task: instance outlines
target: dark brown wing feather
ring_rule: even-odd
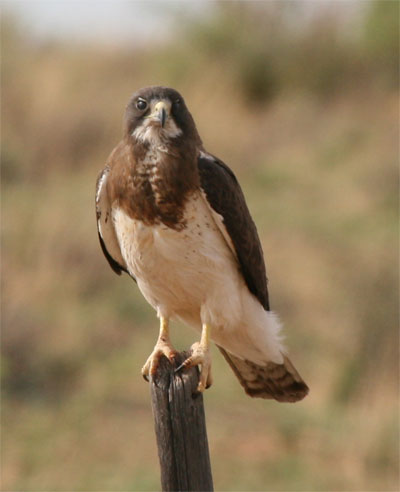
[[[205,156],[201,155],[198,160],[201,185],[212,208],[223,217],[224,224],[235,248],[242,274],[249,290],[259,301],[266,310],[270,310],[268,294],[266,271],[262,249],[257,230],[249,211],[241,188],[235,176],[228,166],[218,159],[210,155]]]
[[[106,166],[99,175],[96,184],[96,214],[98,234],[99,240],[103,253],[114,272],[119,275],[123,272],[129,273],[122,257],[116,237],[111,217],[111,205],[107,188],[107,180],[110,171],[110,167]]]

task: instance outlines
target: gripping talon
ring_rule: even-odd
[[[179,365],[179,367],[175,369],[175,373],[179,372],[180,370],[188,368],[198,364],[193,364],[192,357],[188,357],[183,363]]]
[[[208,325],[204,323],[202,331],[201,341],[194,344],[191,348],[192,354],[173,371],[176,373],[187,368],[199,365],[201,366],[199,381],[197,388],[197,392],[201,392],[210,387],[212,383],[211,370],[211,359],[209,345],[209,341],[210,329]],[[163,318],[161,318],[160,336],[152,353],[146,362],[142,369],[142,375],[146,381],[153,381],[158,367],[160,358],[165,355],[173,365],[175,365],[177,353],[170,343],[168,335],[168,322]]]
[[[211,370],[211,359],[209,347],[209,328],[207,325],[203,325],[201,341],[194,344],[191,349],[192,353],[175,371],[175,373],[183,369],[199,365],[201,366],[199,381],[196,391],[202,393],[206,389],[210,387],[212,383]]]
[[[175,365],[176,362],[176,358],[177,352],[175,351],[169,355],[168,358],[171,364]]]
[[[159,363],[161,357],[166,356],[173,365],[175,361],[175,357],[177,353],[173,347],[169,339],[168,319],[160,317],[160,331],[158,339],[156,344],[151,354],[147,360],[141,371],[144,379],[148,382],[153,380],[153,378],[156,374]]]

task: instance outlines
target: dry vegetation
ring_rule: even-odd
[[[158,328],[155,316],[130,279],[116,277],[106,264],[97,242],[93,200],[95,176],[120,136],[122,112],[131,91],[153,83],[176,86],[184,95],[208,149],[230,164],[241,180],[265,248],[273,308],[282,315],[292,355],[312,390],[307,400],[294,406],[248,399],[218,353],[214,352],[215,385],[206,393],[206,411],[216,490],[256,490],[381,491],[398,490],[398,327],[397,186],[398,134],[398,4],[394,2],[371,3],[358,27],[344,33],[339,19],[326,15],[302,30],[292,29],[294,11],[223,3],[209,20],[185,27],[168,47],[150,47],[145,51],[89,45],[34,44],[11,18],[3,21],[2,264],[2,352],[3,402],[2,491],[158,490],[159,478],[148,391],[139,369],[152,348]],[[177,324],[172,335],[179,349],[188,347],[197,335]]]

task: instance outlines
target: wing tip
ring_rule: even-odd
[[[107,250],[100,232],[99,231],[98,235],[102,251],[108,262],[113,271],[118,275],[121,275],[122,272],[129,273],[127,269],[114,260]]]

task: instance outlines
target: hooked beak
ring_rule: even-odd
[[[170,112],[170,105],[167,101],[161,100],[154,106],[154,109],[151,115],[151,117],[155,119],[160,122],[162,128],[164,127],[165,123],[169,116]]]

